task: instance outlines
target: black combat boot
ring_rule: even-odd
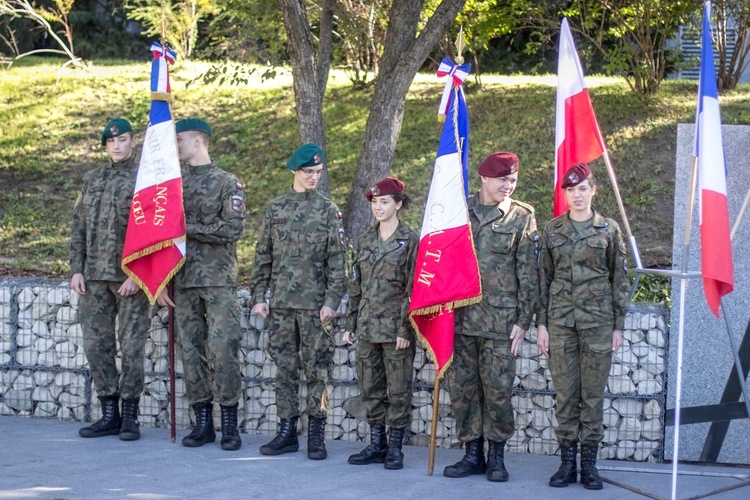
[[[199,447],[209,443],[215,442],[216,436],[213,420],[213,405],[212,400],[204,403],[196,403],[193,407],[196,420],[195,426],[189,435],[185,436],[182,441],[183,446],[190,447]]]
[[[282,419],[280,424],[279,431],[272,441],[260,447],[260,452],[265,455],[276,455],[298,451],[299,447],[296,424],[298,416],[290,419]]]
[[[371,437],[370,444],[360,452],[349,457],[348,463],[356,465],[364,465],[374,463],[384,463],[387,448],[388,448],[385,429],[385,425],[376,425],[370,427],[370,433]]]
[[[505,441],[498,442],[496,441],[488,440],[489,444],[488,448],[487,465],[486,464],[488,481],[497,482],[506,482],[509,478],[509,474],[504,465],[504,453]]]
[[[326,419],[310,416],[308,418],[308,435],[307,450],[308,458],[315,460],[322,460],[327,458],[327,451],[325,445],[325,425]]]
[[[466,452],[463,458],[458,462],[444,469],[444,476],[454,478],[462,478],[474,474],[482,474],[486,472],[486,467],[484,455],[484,439],[481,437],[475,440],[465,443]]]
[[[576,483],[577,478],[576,465],[576,461],[577,445],[574,443],[570,445],[560,445],[561,459],[561,464],[559,470],[549,479],[549,485],[553,487],[566,487],[570,484]]]
[[[101,404],[102,412],[101,418],[92,425],[79,429],[79,436],[86,438],[93,438],[119,434],[121,421],[119,411],[119,396],[103,396],[99,398]]]
[[[222,430],[221,449],[230,451],[237,450],[241,447],[242,442],[239,433],[237,415],[238,404],[231,406],[227,406],[221,405],[221,426]]]
[[[405,429],[390,428],[389,439],[387,451],[385,458],[384,469],[397,470],[403,468],[403,460],[404,456],[402,452],[402,447]]]
[[[584,488],[592,490],[601,490],[603,487],[603,483],[598,473],[596,466],[598,451],[598,445],[581,445],[581,466],[580,481]]]
[[[139,423],[137,419],[139,410],[139,398],[135,398],[131,399],[122,399],[121,426],[119,433],[119,439],[126,441],[131,441],[138,440],[140,437]]]

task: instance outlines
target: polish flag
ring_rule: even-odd
[[[424,215],[416,264],[409,314],[410,319],[420,339],[430,353],[437,366],[436,380],[441,377],[453,359],[454,333],[454,309],[481,301],[481,286],[478,263],[469,222],[466,200],[465,181],[467,177],[466,153],[468,149],[468,112],[462,86],[463,79],[469,74],[470,65],[456,66],[446,58],[441,65],[440,75],[455,79],[447,88],[442,101],[448,103],[445,122],[439,145]]]
[[[558,73],[558,82],[556,106],[555,169],[554,182],[554,217],[561,215],[569,209],[563,192],[560,188],[564,173],[573,165],[579,162],[589,163],[602,156],[606,148],[595,115],[584,79],[580,61],[574,43],[567,18],[563,18],[559,40]]]
[[[175,128],[170,109],[171,96],[169,83],[168,64],[174,63],[176,55],[172,50],[155,42],[151,48],[153,56],[151,81],[152,101],[149,117],[149,123],[144,140],[125,240],[122,263],[122,270],[142,288],[152,303],[185,261],[186,243],[186,229],[184,212],[181,173],[176,144]]]
[[[710,0],[705,3],[702,31],[701,69],[699,83],[694,150],[694,154],[698,159],[698,173],[700,192],[700,229],[702,253],[701,257],[703,281],[707,304],[718,319],[721,297],[733,291],[733,267],[726,183],[726,167],[721,134],[721,122],[709,21],[710,17]]]

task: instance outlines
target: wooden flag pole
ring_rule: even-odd
[[[428,475],[433,476],[436,441],[436,434],[438,417],[440,382],[440,378],[436,375],[435,379],[433,397],[433,411],[432,416],[429,448],[428,467]]]
[[[169,389],[170,395],[170,422],[171,440],[173,444],[176,440],[176,432],[175,385],[175,357],[174,334],[174,307],[167,306],[169,314],[168,319],[168,332],[169,336],[168,341],[169,371],[170,385]],[[171,279],[168,285],[168,292],[169,300],[174,302],[173,287],[173,283]]]

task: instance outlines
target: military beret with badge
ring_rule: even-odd
[[[587,164],[582,162],[579,162],[570,167],[565,173],[562,180],[561,189],[565,189],[568,187],[575,186],[583,182],[591,175],[591,171]]]
[[[386,177],[369,188],[366,194],[366,199],[371,202],[373,197],[383,196],[403,193],[405,186],[403,182],[395,178],[390,177]]]
[[[102,133],[101,140],[101,145],[105,147],[107,139],[117,137],[133,130],[129,121],[123,118],[115,118],[106,125]]]
[[[478,173],[484,177],[493,178],[503,177],[518,172],[519,166],[519,162],[518,158],[515,154],[508,152],[496,152],[489,155],[478,168]]]
[[[212,136],[212,130],[208,123],[201,119],[197,118],[185,118],[177,121],[175,125],[177,134],[187,131],[199,131],[205,133],[210,137]]]
[[[309,167],[319,165],[323,163],[325,158],[322,150],[314,144],[308,143],[298,147],[287,162],[286,165],[289,170],[296,171],[304,167]]]

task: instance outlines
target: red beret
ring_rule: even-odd
[[[371,201],[373,197],[403,193],[405,185],[403,182],[395,178],[390,177],[386,177],[369,188],[366,194],[367,201]]]
[[[562,181],[561,188],[564,189],[570,186],[575,186],[581,183],[591,175],[590,169],[586,163],[580,162],[570,167],[565,173]]]
[[[485,177],[494,178],[503,177],[518,171],[519,167],[519,162],[518,158],[515,154],[508,152],[496,152],[489,155],[478,168],[478,173]]]

